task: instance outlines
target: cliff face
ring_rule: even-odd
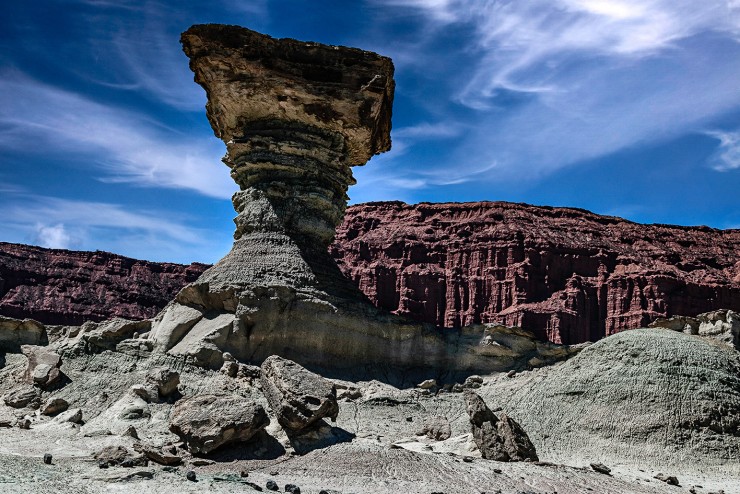
[[[142,319],[154,316],[175,294],[183,285],[196,279],[208,266],[195,263],[188,266],[168,263],[157,263],[137,260],[105,252],[82,252],[46,249],[38,247],[0,242],[0,315],[19,318],[32,318],[47,324],[81,324],[87,320],[99,321],[117,316],[134,319]]]
[[[506,203],[424,204],[413,206],[393,202],[350,206],[330,251],[344,273],[379,307],[420,320],[446,326],[459,326],[480,322],[499,322],[531,329],[541,338],[568,344],[597,339],[622,330],[645,326],[659,317],[696,314],[722,308],[740,310],[740,231],[658,225],[643,225],[573,209],[538,207]],[[187,266],[139,261],[103,252],[76,252],[0,243],[0,314],[20,318],[30,317],[49,324],[74,324],[118,316],[137,319],[154,316],[186,284],[194,281],[208,267],[197,263]]]
[[[497,322],[533,330],[539,338],[569,344],[597,339],[627,329],[643,327],[659,317],[697,314],[721,308],[740,309],[740,230],[718,230],[708,228],[637,224],[617,218],[601,216],[577,209],[541,207],[497,202],[406,205],[399,202],[361,204],[349,208],[330,251],[342,270],[379,307],[437,325],[458,327],[475,323]]]

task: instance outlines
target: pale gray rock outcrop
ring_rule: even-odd
[[[486,400],[497,406],[503,406],[523,426],[541,454],[550,462],[577,457],[607,464],[617,461],[635,464],[715,465],[734,464],[740,449],[740,352],[706,338],[666,329],[652,328],[625,331],[596,342],[568,361],[511,379],[499,378],[494,386],[486,388]]]
[[[340,270],[327,251],[346,208],[348,187],[354,183],[351,168],[390,148],[391,109],[394,91],[393,66],[389,58],[360,50],[285,39],[278,40],[237,26],[194,25],[180,38],[197,82],[208,95],[207,115],[216,136],[223,140],[228,150],[224,160],[240,190],[231,198],[237,213],[233,249],[193,283],[183,288],[174,299],[153,321],[147,337],[156,352],[164,352],[232,376],[240,370],[223,359],[226,351],[238,362],[259,363],[275,353],[317,370],[326,367],[343,370],[348,377],[375,377],[382,366],[386,379],[417,379],[410,370],[428,375],[430,368],[467,375],[511,368],[543,365],[575,354],[580,349],[534,343],[532,333],[508,334],[499,328],[478,326],[447,332],[377,310]]]
[[[41,345],[47,343],[46,329],[44,325],[36,321],[29,319],[21,320],[0,316],[0,351],[18,351],[22,345]]]
[[[269,424],[269,419],[262,406],[242,396],[224,396],[204,394],[181,399],[174,405],[170,418],[170,430],[179,436],[187,445],[190,452],[194,454],[207,454],[226,444],[247,441]]]
[[[700,314],[696,317],[684,316],[677,316],[658,319],[649,325],[649,327],[664,328],[713,339],[721,342],[737,350],[740,350],[740,314],[731,310],[724,309]]]
[[[279,423],[290,432],[297,433],[302,431],[323,418],[329,418],[336,421],[339,410],[335,385],[330,381],[304,368],[295,362],[276,356],[271,356],[263,362],[261,369],[261,380],[263,392],[273,412],[277,417]]]

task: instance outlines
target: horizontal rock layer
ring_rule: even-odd
[[[137,260],[105,252],[86,252],[50,249],[0,242],[0,314],[16,318],[32,318],[46,324],[81,324],[86,321],[100,321],[113,317],[140,319],[152,317],[173,298],[186,283],[194,281],[208,266],[196,263],[188,266],[168,263],[159,263]]]
[[[378,307],[419,320],[450,327],[493,322],[529,329],[542,339],[569,344],[595,340],[623,330],[641,327],[660,317],[696,314],[722,308],[740,310],[740,230],[718,230],[710,228],[636,224],[619,218],[602,216],[578,209],[543,207],[497,202],[408,205],[397,201],[350,206],[331,250],[341,269]]]
[[[570,344],[596,339],[619,331],[644,326],[658,318],[676,315],[694,315],[721,308],[740,310],[740,231],[639,224],[575,209],[539,207],[507,203],[423,204],[414,206],[393,202],[350,206],[330,251],[342,270],[377,306],[420,320],[446,326],[459,326],[479,322],[500,322],[532,329],[540,338]],[[195,280],[207,266],[198,264],[187,266],[139,261],[107,253],[74,252],[0,243],[0,314],[19,318],[32,317],[48,324],[75,324],[117,316],[131,318],[152,317],[186,284]]]

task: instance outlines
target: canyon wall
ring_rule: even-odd
[[[480,322],[500,322],[532,329],[540,338],[566,343],[594,340],[625,329],[645,326],[659,317],[697,314],[721,308],[740,310],[740,231],[639,224],[575,209],[542,207],[505,203],[430,204],[408,205],[398,202],[350,205],[330,251],[342,270],[377,306],[412,318],[445,326],[459,326]],[[13,317],[30,317],[49,324],[73,324],[116,316],[136,318],[152,317],[186,284],[195,280],[208,266],[197,264],[187,266],[139,261],[103,252],[76,252],[0,243],[0,314]]]
[[[88,320],[99,321],[116,316],[135,319],[142,319],[154,316],[186,283],[194,281],[208,266],[196,263],[187,266],[169,263],[159,263],[137,260],[105,252],[86,252],[50,249],[0,242],[0,315],[18,318],[32,318],[47,324],[81,324]]]
[[[694,315],[719,308],[740,309],[740,230],[718,230],[710,228],[636,224],[619,218],[601,216],[579,209],[543,207],[499,202],[427,204],[409,205],[400,202],[360,204],[349,208],[330,251],[344,273],[380,308],[441,326],[458,327],[476,323],[498,322],[531,330],[540,338],[567,344],[596,340],[623,330],[647,326],[654,319],[671,315]]]

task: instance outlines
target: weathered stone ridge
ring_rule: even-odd
[[[639,224],[613,217],[601,216],[579,209],[542,207],[500,202],[460,203],[406,205],[398,201],[351,206],[330,250],[344,273],[380,308],[441,326],[458,327],[481,322],[519,326],[534,332],[539,338],[567,344],[592,341],[623,330],[643,327],[660,317],[697,314],[722,308],[740,310],[740,230],[718,230],[710,228]]]
[[[186,265],[143,261],[105,252],[87,252],[52,249],[0,242],[0,314],[17,318],[31,318],[47,324],[81,324],[87,320],[98,321],[114,317],[141,319],[152,317],[171,300],[175,293],[187,283],[194,281],[208,266],[197,263]]]

